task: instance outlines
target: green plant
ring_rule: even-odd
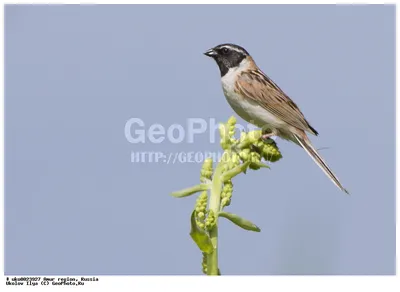
[[[220,144],[224,151],[221,159],[213,170],[213,162],[211,158],[206,158],[201,169],[200,184],[172,193],[172,196],[179,198],[188,196],[200,192],[194,209],[191,215],[191,228],[190,235],[201,251],[203,255],[203,263],[202,261],[203,272],[208,275],[220,275],[218,263],[218,221],[219,217],[226,218],[241,228],[252,231],[260,232],[260,228],[251,222],[235,214],[229,212],[225,212],[224,208],[230,205],[232,196],[233,188],[232,178],[241,173],[246,173],[247,169],[257,170],[261,168],[270,168],[262,160],[273,162],[279,160],[282,156],[275,142],[270,139],[266,140],[262,139],[262,130],[256,130],[248,132],[242,132],[239,139],[235,139],[235,131],[236,119],[232,117],[224,124],[220,124],[219,128],[221,137]]]

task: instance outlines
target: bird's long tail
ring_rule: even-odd
[[[319,154],[315,148],[314,148],[306,134],[304,136],[300,136],[295,134],[293,134],[295,138],[300,145],[310,156],[314,161],[324,172],[331,180],[337,187],[346,193],[349,194],[349,193],[342,185],[339,180],[334,173],[333,173],[324,160]]]

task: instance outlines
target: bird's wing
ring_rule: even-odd
[[[244,96],[256,102],[266,110],[293,127],[318,135],[317,131],[311,127],[298,107],[275,83],[262,72],[258,70],[254,70],[250,71],[241,72],[236,85],[236,89]]]

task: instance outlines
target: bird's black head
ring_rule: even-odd
[[[237,45],[231,44],[221,44],[209,50],[204,53],[205,55],[213,58],[217,63],[219,67],[221,73],[221,77],[225,75],[228,72],[230,68],[234,68],[239,66],[243,59],[250,55],[245,49]]]

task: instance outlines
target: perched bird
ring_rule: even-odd
[[[267,75],[262,72],[248,52],[243,48],[237,45],[231,44],[221,44],[205,52],[205,55],[214,59],[219,67],[221,75],[222,88],[227,101],[238,115],[245,120],[263,129],[263,139],[273,136],[277,136],[295,143],[303,148],[338,188],[347,193],[349,193],[343,186],[324,160],[313,146],[306,133],[307,132],[317,136],[318,133],[308,122],[298,107]]]

